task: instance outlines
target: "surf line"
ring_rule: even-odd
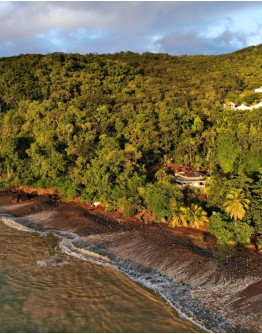
[[[47,229],[44,231],[40,231],[36,229],[25,226],[26,217],[23,217],[23,221],[16,221],[22,218],[12,216],[9,214],[0,214],[3,223],[9,227],[26,232],[37,233],[45,236],[50,232],[61,240],[58,246],[62,252],[66,253],[67,255],[76,257],[82,260],[88,261],[99,265],[103,265],[113,267],[133,281],[153,291],[166,301],[178,314],[181,318],[186,320],[197,326],[207,332],[211,332],[215,330],[221,333],[221,328],[217,328],[216,319],[214,319],[214,324],[206,327],[205,320],[203,324],[200,314],[195,314],[194,309],[189,308],[184,309],[183,305],[176,305],[172,297],[167,292],[169,288],[171,288],[170,284],[176,283],[163,276],[164,281],[162,282],[165,286],[164,288],[162,284],[158,287],[159,277],[155,277],[156,273],[152,272],[148,273],[150,277],[147,280],[143,275],[143,271],[140,272],[139,268],[136,268],[136,264],[132,260],[126,261],[120,258],[113,256],[111,260],[106,256],[99,254],[99,248],[95,252],[87,248],[90,247],[95,246],[94,243],[86,244],[83,248],[75,246],[73,243],[81,240],[81,237],[74,233],[66,232],[65,236],[62,230],[57,230]],[[180,287],[176,285],[171,287],[177,289],[179,294]],[[187,291],[188,296],[190,305],[190,291]],[[28,223],[34,223],[34,221],[28,220]],[[185,291],[181,291],[184,296]],[[66,237],[70,235],[70,239]]]

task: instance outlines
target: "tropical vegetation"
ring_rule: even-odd
[[[23,55],[0,59],[0,181],[3,187],[26,185],[42,188],[55,188],[63,198],[71,199],[77,197],[84,201],[100,201],[108,206],[108,210],[118,210],[127,217],[135,215],[145,220],[165,223],[172,227],[187,226],[198,228],[209,225],[209,230],[217,236],[220,243],[232,241],[247,241],[253,230],[262,231],[261,210],[262,137],[261,124],[262,108],[247,111],[224,109],[223,104],[227,102],[253,104],[262,100],[262,95],[253,91],[262,85],[262,46],[258,45],[229,54],[216,56],[173,56],[162,54],[124,52],[113,54],[74,54],[56,53],[45,55]],[[210,176],[205,188],[201,190],[190,188],[181,189],[177,187],[175,176],[169,166],[174,163],[188,166],[193,170],[202,170]]]

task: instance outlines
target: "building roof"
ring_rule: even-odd
[[[196,181],[201,181],[206,179],[206,177],[200,173],[198,172],[180,172],[178,173],[177,174],[178,177],[177,180]]]

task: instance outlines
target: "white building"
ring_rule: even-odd
[[[236,106],[236,110],[250,110],[253,108],[249,107],[248,107],[242,104],[243,105],[241,105],[237,107]]]
[[[255,89],[255,92],[260,93],[262,93],[262,86],[259,88]]]
[[[252,109],[261,108],[262,106],[262,102],[259,103],[251,107]]]
[[[205,186],[206,180],[209,178],[197,172],[179,172],[177,173],[176,174],[176,182],[179,188],[191,187],[204,188]]]

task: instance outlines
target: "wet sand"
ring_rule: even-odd
[[[262,253],[256,255],[253,249],[232,250],[228,252],[223,252],[201,243],[202,231],[183,228],[169,229],[165,224],[155,224],[149,225],[135,219],[125,219],[117,212],[110,213],[93,208],[85,204],[74,202],[55,201],[46,194],[35,196],[20,203],[12,203],[14,195],[3,191],[0,195],[0,209],[2,213],[9,213],[17,217],[24,217],[25,221],[31,222],[31,227],[38,229],[54,229],[73,232],[84,238],[88,242],[96,243],[105,248],[113,256],[119,258],[123,261],[131,261],[142,268],[161,275],[185,288],[187,293],[194,302],[192,308],[187,310],[196,314],[196,321],[202,313],[211,312],[204,322],[208,329],[208,317],[218,317],[215,325],[211,329],[221,331],[228,327],[219,326],[223,321],[232,323],[233,331],[242,332],[262,332]],[[183,299],[178,306],[183,307]],[[197,304],[201,310],[197,310]]]

